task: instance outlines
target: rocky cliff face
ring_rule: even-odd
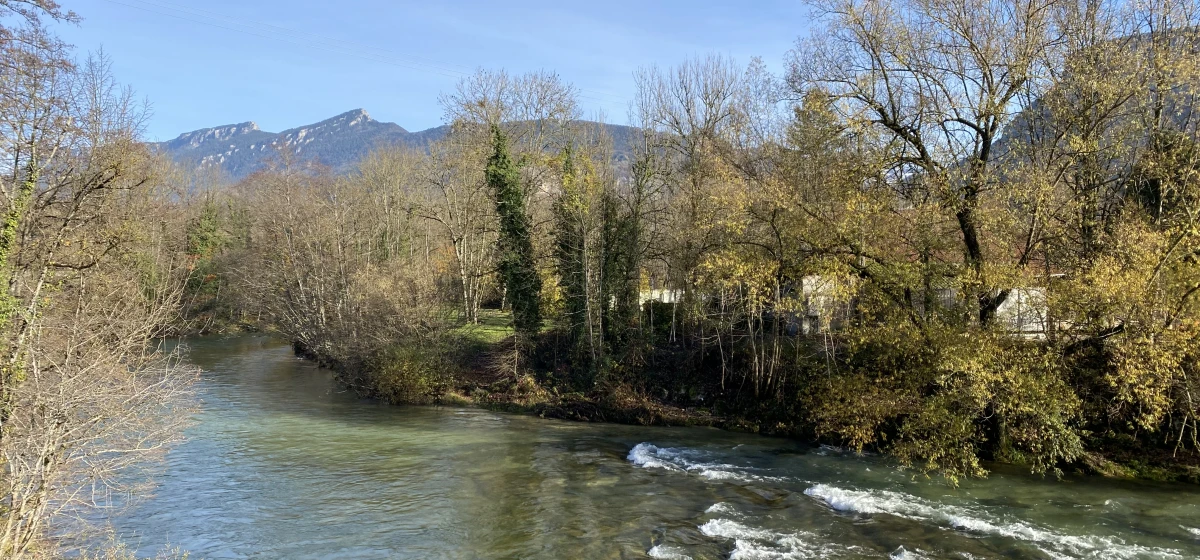
[[[221,168],[234,179],[239,179],[265,167],[269,161],[285,153],[295,161],[316,162],[331,168],[336,172],[345,172],[370,151],[381,147],[402,146],[421,148],[445,136],[449,129],[443,126],[411,133],[395,123],[376,121],[364,110],[356,109],[316,123],[274,133],[263,131],[253,122],[208,128],[182,134],[173,140],[154,144],[155,148],[164,152],[183,165],[195,168]],[[628,155],[632,127],[605,125],[615,142],[615,150],[620,160]]]
[[[251,121],[234,125],[203,129],[181,135],[174,140],[168,143],[171,149],[180,150],[199,148],[210,141],[218,143],[256,132],[261,132],[257,124]]]

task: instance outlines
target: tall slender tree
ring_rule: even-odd
[[[507,298],[511,305],[514,329],[519,337],[527,341],[538,334],[541,324],[540,298],[542,283],[537,271],[531,236],[531,221],[526,208],[524,193],[520,183],[519,167],[510,156],[506,136],[497,125],[492,125],[493,152],[488,162],[486,173],[487,183],[495,198],[500,227],[499,252],[499,271]]]
[[[590,208],[586,184],[588,178],[576,172],[573,152],[569,148],[564,154],[562,192],[554,205],[555,236],[555,255],[564,304],[562,318],[579,358],[587,357],[589,363],[596,359],[596,341],[593,336],[593,319],[591,307],[591,269],[589,261],[589,234]]]
[[[600,197],[602,232],[602,252],[600,298],[604,340],[612,352],[622,352],[633,337],[640,319],[639,298],[644,236],[643,223],[647,202],[648,167],[644,158],[632,165],[633,178],[631,189],[623,195],[617,192],[615,185],[606,185]]]

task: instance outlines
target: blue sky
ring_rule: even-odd
[[[651,65],[669,66],[692,56],[719,52],[743,63],[759,55],[775,70],[798,36],[806,34],[809,10],[798,1],[768,0],[740,2],[701,0],[511,1],[253,0],[59,0],[84,18],[80,25],[57,25],[57,32],[82,53],[102,48],[113,59],[116,76],[150,101],[154,112],[146,134],[149,140],[164,140],[197,128],[255,120],[264,130],[278,131],[320,120],[351,109],[364,108],[377,120],[396,122],[413,131],[442,124],[438,93],[451,91],[459,78],[479,67],[502,68],[514,73],[543,69],[555,71],[582,91],[581,106],[589,117],[602,112],[608,122],[626,123],[635,69]]]

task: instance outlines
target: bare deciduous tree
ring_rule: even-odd
[[[0,78],[0,155],[5,177],[0,190],[5,216],[0,228],[0,270],[6,285],[3,301],[3,374],[0,378],[0,456],[4,461],[0,485],[0,555],[19,558],[54,551],[42,538],[51,529],[60,535],[90,519],[95,509],[120,502],[113,497],[145,480],[136,469],[178,440],[190,406],[188,395],[195,370],[183,366],[155,341],[176,314],[186,272],[178,241],[162,230],[172,215],[153,173],[160,166],[137,140],[144,114],[129,92],[113,83],[108,61],[102,56],[89,58],[79,67],[67,61],[58,43],[36,27],[18,33],[32,40],[4,40]]]

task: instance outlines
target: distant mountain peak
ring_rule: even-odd
[[[357,108],[315,123],[293,128],[277,133],[262,131],[254,121],[203,129],[185,133],[170,141],[154,144],[156,148],[182,164],[197,169],[219,167],[235,179],[240,179],[266,167],[268,161],[280,150],[285,149],[301,160],[320,162],[337,172],[349,171],[363,157],[375,149],[387,146],[404,146],[420,149],[441,138],[448,132],[449,127],[443,126],[412,133],[394,123],[374,120],[365,109]],[[608,126],[617,142],[616,152],[628,153],[627,127]]]
[[[374,121],[366,110],[360,108],[352,110],[337,116],[336,118],[346,118],[350,119],[350,123],[351,125],[366,121],[369,122]]]
[[[335,129],[348,128],[359,126],[380,125],[396,129],[403,133],[408,132],[394,123],[382,123],[373,119],[365,110],[360,108],[348,111],[316,123],[283,131],[282,135],[286,136],[303,132],[310,135],[319,131],[330,131]]]

